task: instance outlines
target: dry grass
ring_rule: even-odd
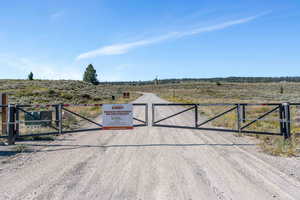
[[[15,145],[12,149],[17,152],[20,153],[28,151],[28,147],[27,146],[23,144],[18,144],[20,145]]]
[[[102,103],[108,101],[110,101],[112,96],[115,96],[117,100],[121,98],[123,92],[128,91],[130,85],[97,85],[97,86],[80,81],[64,80],[36,80],[32,81],[24,80],[0,80],[0,93],[9,93],[9,102],[17,104],[46,104],[69,103],[75,104],[88,103]],[[131,95],[136,98],[140,94],[132,93]]]

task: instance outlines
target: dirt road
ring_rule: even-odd
[[[161,200],[184,199],[188,200],[233,199],[241,200],[250,199],[300,199],[300,179],[295,175],[299,170],[299,158],[291,158],[275,159],[258,152],[254,139],[235,137],[230,133],[203,132],[205,131],[153,127],[138,127],[131,131],[101,131],[73,134],[54,142],[41,144],[42,148],[38,151],[33,153],[20,155],[6,163],[0,164],[0,199],[71,199],[98,199],[105,200],[109,199],[148,200],[154,199]],[[158,103],[165,101],[152,94],[146,94],[139,98],[136,102]],[[178,124],[178,120],[189,124],[189,114],[184,114],[170,122]],[[287,165],[294,166],[294,172],[290,174],[284,169]],[[171,109],[161,115],[167,115]]]

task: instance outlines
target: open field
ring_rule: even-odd
[[[156,93],[161,97],[171,102],[184,103],[261,103],[294,102],[300,102],[300,83],[285,82],[269,83],[241,83],[219,82],[183,82],[185,83],[163,84],[136,87],[137,90],[147,91]],[[256,135],[261,141],[260,145],[264,151],[273,155],[292,156],[297,155],[297,148],[299,148],[300,142],[299,137],[294,137],[294,135],[290,141],[284,141],[281,137],[265,136]],[[251,126],[252,130],[261,131],[270,130],[268,131],[278,132],[279,126],[277,113],[273,113],[261,121],[255,123]],[[236,119],[237,117],[235,112],[231,112],[212,123],[213,126],[232,128],[236,125]],[[291,125],[292,133],[300,133],[300,121],[299,123],[300,114],[298,106],[291,106],[291,114],[292,120]],[[200,113],[201,113],[208,117],[215,116],[228,108],[224,106],[210,106],[200,108]],[[247,112],[248,121],[255,118],[271,109],[271,108],[260,106],[252,106]]]
[[[63,80],[35,80],[31,81],[25,80],[0,80],[0,93],[7,93],[9,96],[9,102],[19,104],[46,104],[69,103],[75,104],[88,103],[102,103],[111,102],[112,96],[115,96],[117,101],[121,101],[121,97],[123,92],[127,91],[129,87],[128,85],[94,85],[86,83],[81,81]],[[132,97],[134,99],[141,95],[134,93],[133,92]]]

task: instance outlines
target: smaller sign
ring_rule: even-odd
[[[52,120],[52,111],[42,111],[38,112],[29,112],[25,114],[25,125],[28,126],[42,126],[44,127],[51,126]]]
[[[104,104],[102,108],[103,110],[103,129],[106,130],[118,130],[129,129],[133,129],[133,108],[132,104]]]

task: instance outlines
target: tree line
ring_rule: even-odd
[[[141,81],[130,81],[108,82],[101,82],[101,84],[114,85],[148,85],[156,83],[157,84],[170,84],[174,83],[193,82],[204,82],[202,81],[209,82],[226,82],[249,83],[254,83],[261,82],[259,83],[276,82],[300,82],[300,76],[295,76],[291,77],[287,76],[284,76],[280,77],[227,77],[205,78],[182,78],[162,79],[158,80],[157,78],[153,80]],[[91,84],[96,85],[100,84],[96,70],[92,64],[89,64],[86,68],[86,69],[83,75],[83,81]],[[32,72],[30,72],[28,76],[28,80],[34,80],[34,76]]]

